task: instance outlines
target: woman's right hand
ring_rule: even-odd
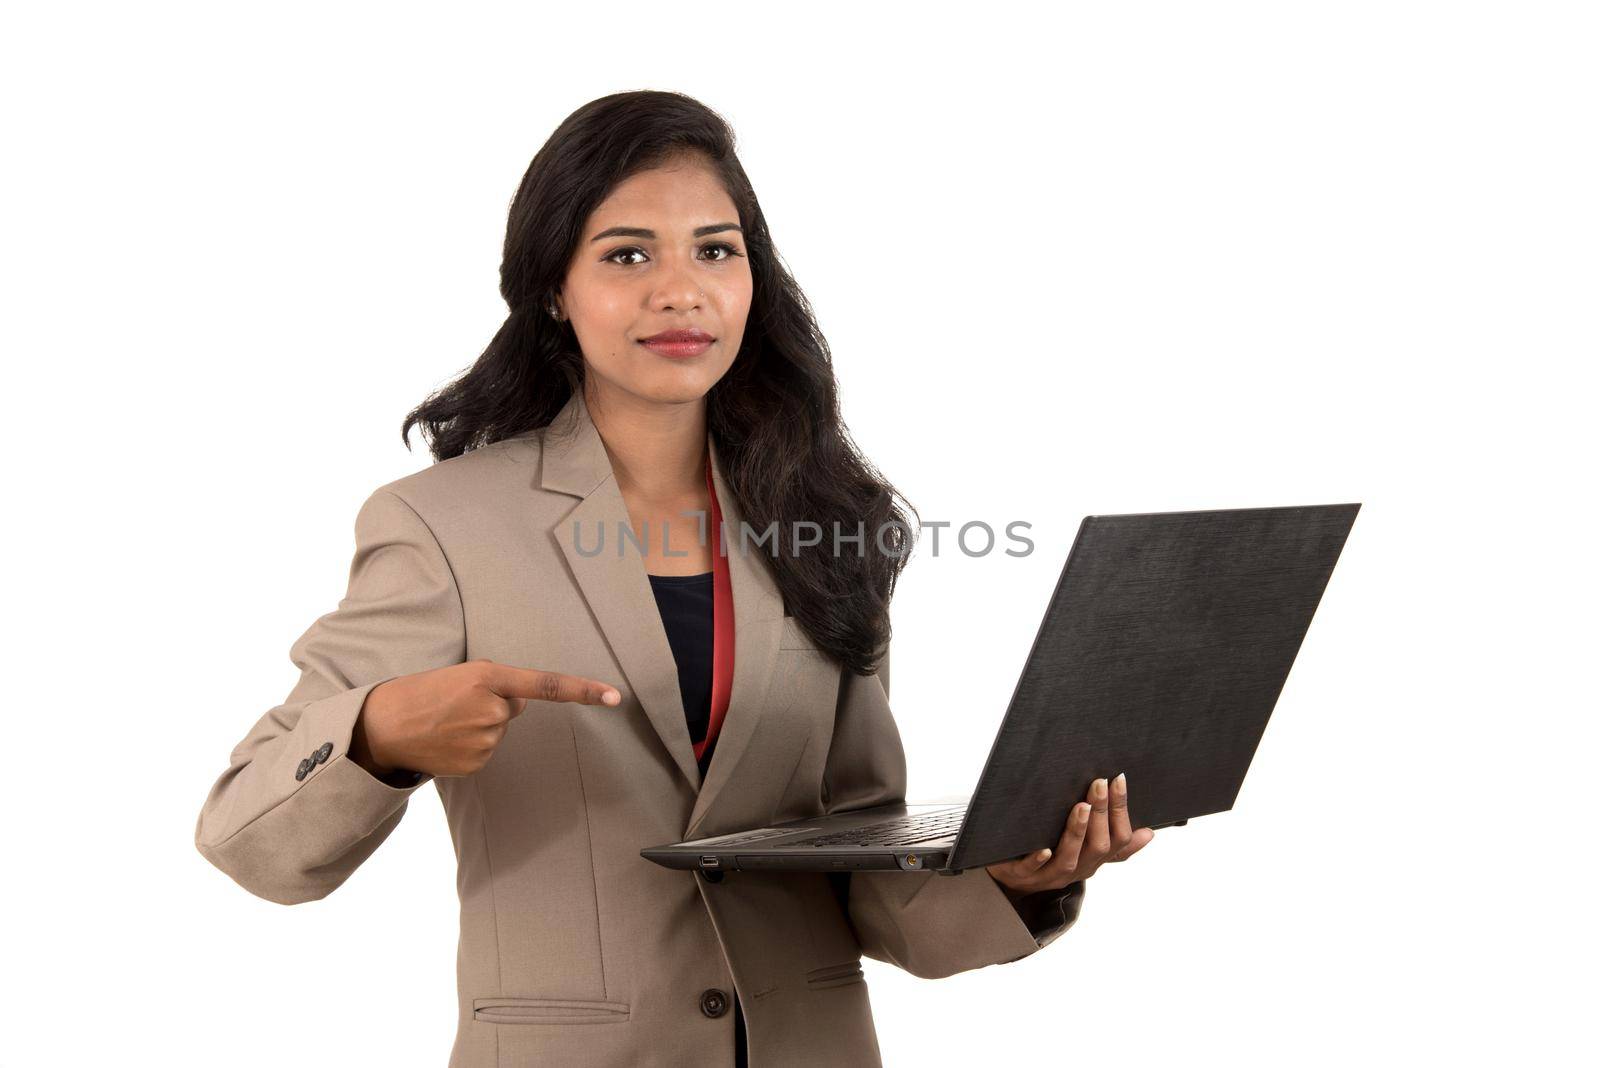
[[[507,730],[510,720],[521,714],[528,699],[612,705],[620,704],[620,693],[610,685],[580,677],[534,669],[514,667],[482,658],[388,680],[370,690],[356,721],[349,756],[376,777],[386,778],[403,769],[438,776],[461,776],[477,772],[488,762]]]

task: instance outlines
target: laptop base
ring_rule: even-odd
[[[941,870],[946,866],[966,803],[892,804],[790,821],[780,824],[641,850],[642,857],[669,868],[715,872],[746,870],[771,871]],[[895,844],[810,843],[818,839],[833,839],[845,833],[872,833],[906,819],[931,816],[938,822],[953,824],[947,833]]]

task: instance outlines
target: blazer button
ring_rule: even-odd
[[[709,988],[702,992],[700,999],[701,1012],[708,1017],[717,1018],[724,1014],[728,1007],[728,998],[725,992],[717,988]]]
[[[314,765],[310,758],[304,758],[298,765],[295,776],[298,781],[302,781],[306,776]]]
[[[319,764],[325,763],[330,756],[333,750],[333,744],[330,742],[324,742],[314,753],[315,762]]]

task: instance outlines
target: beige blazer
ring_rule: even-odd
[[[737,552],[740,511],[712,444],[713,477],[726,527],[736,626],[732,698],[703,784],[692,751],[672,652],[638,550],[616,555],[616,532],[629,518],[604,446],[579,393],[552,424],[436,464],[376,489],[358,511],[347,596],[295,641],[290,656],[303,673],[285,702],[267,711],[242,740],[206,799],[194,833],[200,853],[252,893],[285,905],[322,898],[341,885],[396,827],[414,790],[384,784],[345,755],[367,692],[384,680],[479,657],[609,681],[623,694],[619,707],[530,701],[486,766],[474,775],[433,779],[455,841],[460,905],[457,1026],[451,1068],[515,1065],[610,1066],[734,1065],[732,992],[742,1001],[753,1067],[881,1064],[861,954],[929,979],[1028,956],[1060,935],[1079,915],[1083,883],[1014,904],[982,867],[953,876],[890,871],[852,874],[843,905],[827,874],[730,872],[719,882],[641,859],[643,847],[905,799],[906,759],[889,704],[888,659],[875,677],[857,677],[820,651],[789,615],[759,551]],[[573,531],[590,551],[603,525],[605,553],[578,553]]]

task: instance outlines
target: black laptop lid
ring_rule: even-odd
[[[1048,606],[948,864],[958,870],[1001,861],[1058,842],[1070,806],[1083,799],[1093,778],[1128,773],[1131,826],[1158,826],[1231,808],[1360,506],[1349,504],[1085,517]]]

